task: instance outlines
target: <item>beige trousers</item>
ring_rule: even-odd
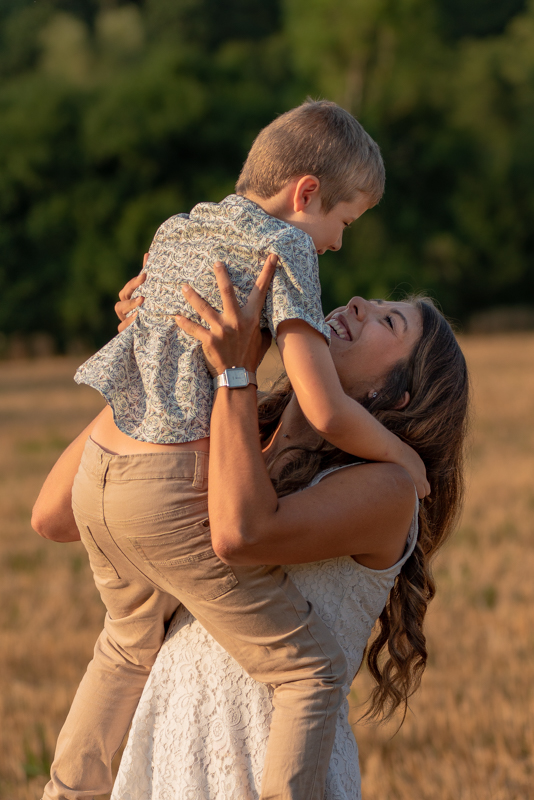
[[[113,456],[88,440],[73,488],[73,508],[82,539],[87,549],[95,581],[107,610],[105,625],[58,740],[55,757],[44,795],[45,800],[77,800],[108,792],[112,786],[111,760],[122,742],[174,611],[182,602],[254,679],[275,686],[273,715],[262,782],[261,800],[323,800],[327,770],[333,744],[337,712],[344,698],[346,660],[336,640],[280,567],[230,567],[219,560],[212,549],[207,510],[207,454],[198,452]]]

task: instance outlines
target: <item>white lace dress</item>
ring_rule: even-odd
[[[272,708],[270,687],[252,680],[183,606],[177,612],[150,676],[136,712],[111,800],[258,800]],[[416,507],[404,556],[396,565],[381,571],[369,569],[346,557],[287,567],[288,572],[303,595],[312,602],[316,611],[335,634],[347,658],[350,676],[356,674],[374,623],[382,611],[396,576],[414,548],[417,534],[417,511]],[[333,751],[328,774],[325,800],[358,800],[361,796],[357,747],[348,719],[348,704],[346,700],[339,713]],[[314,484],[333,470],[316,475]]]

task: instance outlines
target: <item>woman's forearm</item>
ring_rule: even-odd
[[[393,563],[399,552],[398,537],[404,543],[414,507],[413,485],[408,474],[395,464],[374,464],[342,470],[314,486],[278,499],[270,480],[261,450],[258,427],[256,391],[251,385],[238,389],[220,388],[216,394],[211,417],[209,482],[208,500],[213,547],[218,555],[229,564],[290,564],[349,555],[379,554],[388,563]],[[223,312],[216,312],[190,288],[186,296],[192,306],[208,324],[207,328],[183,317],[176,317],[177,326],[201,342],[207,361],[212,367],[212,374],[220,374],[235,364],[254,372],[265,347],[257,324],[276,262],[268,258],[245,306],[240,308],[223,264],[216,264],[216,276],[223,302]]]
[[[379,555],[384,566],[394,563],[400,555],[414,510],[414,487],[407,473],[395,464],[371,464],[342,470],[311,488],[278,499],[266,468],[259,440],[255,391],[250,386],[244,389],[219,389],[212,412],[208,500],[213,547],[220,558],[228,564],[243,565],[300,563],[348,555]]]
[[[67,448],[54,465],[43,485],[33,508],[31,522],[33,529],[42,537],[58,542],[67,542],[78,541],[80,537],[73,513],[71,504],[72,486],[78,469],[85,444],[98,417],[96,417]]]
[[[214,549],[222,559],[235,563],[236,556],[245,548],[253,547],[256,540],[263,538],[266,528],[273,523],[278,506],[278,499],[269,477],[260,447],[257,413],[257,401],[255,387],[250,384],[247,388],[233,389],[222,388],[217,391],[211,418],[209,482],[209,509],[212,537]]]

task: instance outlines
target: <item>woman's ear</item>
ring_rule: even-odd
[[[408,391],[405,391],[403,398],[399,401],[398,402],[394,407],[395,410],[400,410],[404,408],[409,404],[410,400],[410,395]]]

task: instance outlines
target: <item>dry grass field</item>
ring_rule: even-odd
[[[531,544],[534,516],[534,335],[511,335],[468,339],[463,342],[472,373],[474,392],[474,422],[471,440],[467,502],[461,526],[436,563],[438,594],[428,618],[430,661],[420,692],[414,697],[403,729],[354,724],[360,747],[364,800],[534,800],[534,550]],[[73,384],[74,359],[0,363],[0,643],[0,800],[39,800],[56,736],[101,627],[103,612],[81,544],[62,545],[41,540],[29,527],[31,505],[48,470],[63,448],[102,406],[95,392]],[[362,702],[370,685],[365,671],[355,680],[354,699]]]

